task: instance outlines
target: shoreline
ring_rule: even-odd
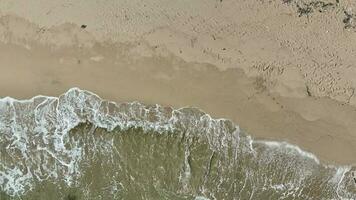
[[[79,48],[52,50],[43,45],[32,46],[31,50],[12,44],[0,44],[1,60],[3,67],[3,72],[0,76],[0,95],[23,99],[30,98],[39,94],[56,97],[72,87],[78,87],[95,93],[105,99],[117,102],[128,102],[136,100],[145,104],[157,104],[177,108],[186,106],[197,107],[215,118],[226,118],[237,124],[246,132],[254,138],[258,139],[288,142],[316,155],[321,161],[329,164],[352,165],[356,162],[353,152],[356,152],[356,143],[352,121],[356,119],[354,107],[323,98],[291,98],[281,97],[266,90],[257,79],[246,77],[243,71],[236,69],[230,69],[222,71],[210,64],[188,63],[172,55],[167,56],[135,57],[125,54],[135,47],[122,45],[112,46],[102,46],[98,48],[87,49]],[[105,58],[97,62],[91,59],[96,54]],[[321,105],[316,108],[315,104]]]
[[[211,120],[216,121],[227,121],[232,123],[239,133],[247,134],[243,131],[245,130],[240,130],[240,126],[234,122],[227,118],[214,118],[209,114],[197,107],[192,107],[188,106],[177,108],[171,107],[164,107],[158,104],[152,105],[147,105],[137,101],[127,102],[116,102],[105,99],[90,91],[81,89],[76,87],[72,88],[69,88],[66,92],[56,96],[37,95],[32,97],[28,99],[16,99],[8,96],[0,98],[0,102],[5,102],[5,103],[9,102],[14,103],[32,103],[38,98],[44,98],[47,100],[53,100],[58,101],[61,96],[65,96],[70,93],[75,92],[83,93],[87,93],[92,96],[93,96],[103,102],[112,103],[116,106],[120,104],[128,104],[137,103],[141,106],[146,107],[157,106],[165,109],[166,108],[169,110],[176,111],[187,109],[194,109],[194,111],[200,112],[204,115],[207,115]],[[316,164],[326,166],[324,167],[350,168],[354,165],[341,165],[337,166],[331,165],[327,162],[321,163],[318,157],[312,153],[302,149],[298,146],[284,141],[264,140],[259,140],[255,138],[251,138],[253,143],[258,144],[263,144],[267,146],[276,146],[280,148],[291,149],[297,152],[302,156],[309,159],[313,160]],[[80,127],[84,124],[88,123],[97,126],[94,121],[90,121],[80,122],[72,127],[69,132],[78,127]],[[111,128],[106,127],[98,126],[99,129],[103,129],[109,132],[114,131],[117,127],[115,126],[110,126]],[[155,130],[155,128],[152,130],[151,126],[147,127],[143,125],[138,126],[142,128],[147,131],[155,131],[159,132],[163,130]],[[250,135],[246,135],[248,138],[253,137]],[[119,127],[121,129],[124,127]],[[134,126],[130,128],[135,128]],[[125,128],[123,130],[127,131]]]
[[[58,101],[61,96],[65,96],[72,92],[87,93],[92,96],[93,96],[103,102],[112,103],[116,106],[120,104],[127,104],[138,103],[139,105],[144,107],[157,106],[165,109],[172,110],[172,112],[187,109],[193,109],[195,113],[195,111],[200,112],[204,115],[207,115],[210,120],[217,121],[226,121],[231,122],[233,126],[237,129],[237,132],[247,134],[243,130],[241,131],[239,125],[226,118],[214,118],[208,113],[196,107],[189,107],[189,106],[177,108],[171,107],[163,107],[157,104],[153,105],[146,105],[141,103],[137,101],[129,102],[114,102],[107,99],[102,98],[96,94],[91,92],[92,91],[85,90],[75,87],[69,89],[64,93],[57,96],[53,96],[37,95],[29,99],[17,99],[10,97],[1,97],[0,102],[5,102],[5,103],[9,102],[14,103],[33,103],[38,98],[44,98],[47,100],[53,100]],[[312,153],[307,151],[305,151],[298,146],[288,143],[284,141],[262,140],[254,139],[251,138],[253,143],[258,144],[263,144],[267,146],[276,146],[280,148],[291,149],[297,152],[302,156],[309,159],[313,160],[316,164],[325,166],[326,167],[335,167],[342,168],[353,167],[353,165],[344,165],[336,166],[330,165],[326,162],[321,164],[319,158]],[[96,126],[100,129],[103,129],[109,132],[113,131],[118,127],[114,126],[110,126],[111,128],[101,126],[97,126],[95,121],[94,122],[89,120],[90,121],[80,122],[75,125],[70,125],[74,127],[70,129],[69,132],[76,128],[80,127],[84,124],[88,123]],[[146,131],[157,131],[159,134],[161,130],[155,130],[155,128],[152,130],[151,125],[147,127],[143,125],[138,126]],[[124,127],[120,127],[120,125],[116,125],[121,129]],[[251,135],[246,135],[247,137],[251,137]],[[134,126],[130,128],[135,128]],[[123,130],[127,131],[125,128]]]

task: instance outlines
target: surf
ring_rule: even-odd
[[[73,189],[86,191],[76,195],[84,199],[91,198],[97,194],[107,197],[145,199],[159,198],[180,199],[213,199],[232,198],[241,199],[250,198],[254,199],[269,197],[299,199],[351,199],[356,197],[355,185],[351,176],[355,166],[334,166],[322,163],[315,155],[289,143],[272,141],[256,140],[241,130],[239,126],[227,119],[215,119],[200,109],[187,107],[177,109],[155,105],[145,105],[138,102],[118,103],[106,100],[91,92],[77,88],[73,88],[58,97],[51,97],[40,95],[27,100],[19,100],[8,97],[0,99],[0,140],[1,148],[0,189],[11,198],[39,195],[37,188],[47,188],[43,184],[52,185],[53,194],[60,195]],[[167,173],[171,175],[169,181],[165,180]],[[92,176],[105,177],[93,180]],[[106,165],[103,167],[97,160]],[[166,164],[160,166],[157,162]],[[53,185],[60,185],[59,189]],[[94,186],[88,186],[91,182]]]

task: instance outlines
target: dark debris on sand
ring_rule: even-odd
[[[305,3],[298,3],[296,4],[297,8],[297,11],[299,15],[299,17],[306,15],[308,15],[316,11],[321,13],[327,11],[327,10],[335,8],[336,4],[330,2],[316,1],[311,1],[313,2]]]
[[[292,3],[294,1],[292,0],[282,0],[283,3],[288,4]]]
[[[314,13],[317,12],[322,13],[326,11],[336,9],[340,10],[344,12],[344,17],[342,20],[345,29],[356,29],[356,14],[350,13],[340,6],[340,0],[281,0],[283,4],[291,5],[296,7],[297,11],[296,11],[299,17],[307,16],[308,17]]]
[[[346,11],[344,11],[345,17],[343,20],[344,25],[345,23],[344,27],[345,29],[356,28],[356,14],[353,14]]]
[[[292,4],[296,6],[299,17],[306,16],[308,16],[314,12],[324,12],[330,9],[334,9],[339,3],[339,0],[333,1],[327,1],[329,2],[318,0],[313,1],[307,0],[282,0],[282,3],[291,5]]]

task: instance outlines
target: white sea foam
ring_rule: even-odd
[[[214,135],[208,135],[211,147],[217,150],[223,149],[228,139],[223,137],[225,133],[231,132],[234,128],[228,120],[222,119],[213,119],[208,115],[196,109],[184,108],[174,110],[170,108],[165,108],[158,105],[152,106],[146,106],[136,102],[119,104],[103,100],[93,93],[76,88],[72,88],[67,92],[59,97],[48,97],[40,95],[27,100],[19,100],[8,97],[0,99],[0,113],[1,143],[12,143],[6,147],[8,151],[6,156],[12,158],[24,157],[25,161],[21,168],[38,163],[44,163],[41,170],[33,169],[29,171],[33,174],[23,175],[21,170],[9,168],[14,163],[6,162],[2,163],[3,167],[1,182],[4,190],[11,195],[23,194],[26,190],[24,188],[25,185],[30,185],[34,178],[40,181],[49,178],[56,178],[60,177],[58,173],[64,175],[63,180],[69,185],[73,184],[73,177],[81,175],[78,164],[82,156],[82,147],[76,146],[68,150],[64,145],[69,142],[67,135],[69,131],[81,123],[89,122],[98,127],[106,129],[110,131],[117,127],[123,130],[131,128],[141,128],[145,131],[155,131],[159,133],[170,131],[172,132],[178,129],[187,129],[187,133],[194,132],[197,134],[204,134],[204,132],[213,132],[218,134]],[[12,149],[19,149],[22,155],[18,156]],[[36,148],[30,150],[32,142],[36,141]],[[52,160],[52,164],[48,164],[46,160]],[[45,158],[37,161],[42,156]]]
[[[313,160],[316,162],[314,163],[320,164],[320,162],[318,158],[313,154],[309,152],[305,151],[304,151],[297,146],[284,142],[269,141],[263,140],[256,140],[258,141],[253,141],[253,143],[258,144],[263,144],[268,146],[272,148],[275,148],[282,149],[286,151],[297,153],[302,156]]]
[[[210,200],[207,198],[202,196],[199,196],[195,197],[195,200]]]
[[[183,131],[187,134],[195,134],[204,136],[209,143],[212,150],[227,153],[226,149],[232,144],[241,149],[246,149],[246,153],[250,153],[255,156],[258,152],[254,151],[253,144],[262,144],[269,148],[281,149],[287,153],[291,152],[307,159],[311,159],[319,166],[320,162],[313,154],[303,151],[299,147],[283,142],[261,141],[253,141],[249,135],[243,137],[238,126],[226,119],[214,119],[209,115],[196,108],[187,108],[174,109],[157,105],[151,106],[146,106],[138,102],[124,103],[119,104],[101,99],[99,96],[88,91],[73,88],[59,97],[49,97],[40,95],[27,100],[19,100],[8,97],[0,99],[0,145],[6,148],[6,155],[0,155],[11,159],[7,162],[0,161],[1,171],[0,188],[10,195],[22,195],[31,188],[34,180],[61,179],[69,185],[75,183],[75,177],[80,176],[79,162],[83,155],[82,147],[78,144],[72,144],[69,150],[65,145],[71,140],[68,136],[69,131],[81,123],[90,122],[95,126],[111,131],[117,128],[124,130],[132,128],[140,128],[144,131],[153,131],[160,133]],[[339,176],[340,172],[335,171],[339,186],[343,178]],[[190,169],[187,168],[185,178],[189,177]],[[41,169],[38,163],[44,163]],[[18,162],[19,157],[25,161]],[[17,155],[19,150],[22,155]],[[235,154],[234,158],[239,159]],[[12,167],[15,164],[19,166]]]

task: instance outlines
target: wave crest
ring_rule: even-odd
[[[249,136],[242,133],[237,125],[226,119],[213,119],[207,114],[196,108],[186,108],[174,109],[170,107],[163,107],[159,105],[147,106],[137,102],[119,104],[102,99],[94,93],[77,88],[73,88],[64,94],[58,97],[36,96],[29,100],[18,100],[7,97],[0,100],[0,131],[1,157],[5,159],[0,162],[0,188],[11,196],[22,195],[33,188],[33,183],[37,181],[62,179],[67,185],[75,184],[75,178],[81,175],[79,164],[83,156],[82,144],[71,139],[68,135],[70,131],[82,123],[90,123],[97,127],[111,131],[115,129],[126,130],[137,127],[145,132],[153,131],[159,134],[183,134],[185,138],[197,136],[206,140],[213,151],[220,152],[227,156],[229,152],[233,152],[233,159],[241,159],[241,153],[254,159],[256,163],[264,165],[277,162],[285,168],[284,160],[280,157],[287,155],[297,160],[292,162],[296,168],[294,173],[300,173],[300,177],[290,185],[270,185],[277,190],[297,190],[305,179],[321,168],[329,170],[327,174],[331,180],[328,186],[335,192],[330,192],[338,197],[353,197],[354,193],[350,189],[350,180],[344,177],[350,173],[351,167],[334,167],[321,165],[319,161],[314,155],[303,151],[299,148],[290,144],[266,141],[254,141]]]

